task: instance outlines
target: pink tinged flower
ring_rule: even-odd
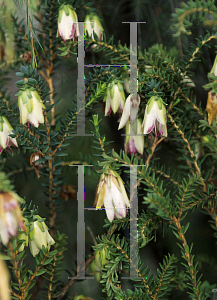
[[[116,84],[114,81],[108,85],[107,92],[104,98],[104,102],[106,102],[105,112],[105,116],[109,115],[111,112],[112,110],[115,114],[119,108],[122,113],[124,108],[125,102],[125,96],[123,86],[124,85],[119,82]]]
[[[74,41],[75,37],[79,36],[78,21],[77,15],[75,11],[70,4],[66,5],[62,4],[59,10],[58,21],[58,27],[57,36],[59,36],[60,35],[64,41],[71,39]]]
[[[163,103],[162,99],[155,96],[152,96],[149,101],[146,107],[144,118],[142,126],[143,130],[143,134],[148,134],[153,131],[156,136],[157,136],[158,131],[159,132],[161,136],[167,136],[166,112],[166,109]]]
[[[134,99],[132,94],[128,96],[125,103],[124,108],[120,121],[118,129],[119,130],[125,126],[129,120],[132,122],[134,122],[137,116],[138,107],[140,103],[140,97],[137,93],[137,99]]]
[[[7,267],[5,263],[1,257],[0,255],[0,299],[3,300],[9,300],[11,299],[10,294],[9,274]]]
[[[0,116],[0,153],[2,153],[2,151],[8,147],[13,146],[18,147],[18,145],[16,139],[17,138],[11,138],[9,135],[14,133],[12,131],[13,129],[6,117],[2,116]]]
[[[37,91],[36,90],[32,91],[29,89],[26,90],[21,92],[21,93],[18,97],[18,104],[20,112],[20,122],[23,124],[27,123],[25,122],[30,122],[33,126],[38,127],[40,123],[44,123],[44,119],[43,110],[45,107]]]
[[[130,126],[130,122],[127,123],[126,127],[126,131],[125,131],[127,135],[125,137],[125,144],[124,142],[125,151],[126,153],[130,152],[130,154],[136,154],[137,152],[141,154],[143,154],[144,150],[144,136],[141,128],[142,126],[141,122],[138,118],[137,121],[136,119]],[[135,134],[136,130],[136,126],[137,128],[137,135]]]
[[[16,236],[18,228],[21,228],[24,232],[26,229],[18,201],[23,202],[23,200],[15,193],[11,191],[10,192],[6,192],[0,193],[0,236],[1,240],[4,245],[7,245],[9,240],[11,236]]]
[[[111,223],[114,220],[115,216],[120,219],[126,217],[126,207],[130,206],[129,200],[126,193],[123,183],[119,175],[113,171],[109,170],[109,174],[108,175],[102,174],[99,183],[95,201],[96,203],[96,208],[100,208],[104,205],[106,212],[107,217]]]
[[[98,17],[98,16],[89,14],[85,18],[85,31],[87,31],[88,35],[94,39],[94,36],[93,31],[97,36],[100,41],[101,39],[101,37],[104,30]],[[96,46],[95,44],[94,46]]]
[[[51,244],[52,246],[55,242],[48,232],[48,228],[42,219],[38,216],[38,220],[33,222],[33,226],[32,230],[29,231],[29,243],[30,251],[34,257],[35,256],[36,256],[42,248],[43,246],[49,250],[50,250]]]

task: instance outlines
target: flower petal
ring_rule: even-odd
[[[107,217],[110,222],[112,222],[114,219],[115,214],[114,213],[114,209],[112,200],[112,196],[110,191],[107,185],[106,186],[106,191],[104,199],[104,204],[106,212]]]
[[[114,178],[112,178],[111,183],[111,190],[112,200],[113,202],[118,215],[122,217],[126,217],[126,211],[122,195],[118,188],[117,187],[114,182]]]

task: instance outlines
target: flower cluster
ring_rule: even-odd
[[[58,17],[58,25],[57,36],[61,36],[64,42],[67,40],[73,40],[73,42],[78,35],[79,37],[78,18],[76,12],[70,4],[62,4],[60,7]],[[85,29],[88,34],[88,35],[93,37],[93,31],[97,36],[101,41],[101,37],[104,30],[98,17],[99,16],[97,16],[93,14],[89,14],[91,15],[86,15],[85,20]]]
[[[99,183],[96,195],[95,204],[96,202],[96,208],[100,208],[104,205],[106,211],[106,215],[111,223],[113,221],[115,217],[119,219],[126,217],[126,207],[130,206],[129,200],[122,180],[119,175],[115,172],[109,169],[108,174],[102,173]]]

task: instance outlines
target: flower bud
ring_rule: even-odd
[[[60,35],[64,41],[71,39],[74,41],[75,37],[79,36],[78,21],[77,15],[75,11],[70,4],[62,4],[60,7],[59,11],[58,20],[58,27],[57,36],[59,36]]]
[[[213,125],[212,124],[217,114],[217,94],[213,93],[212,94],[212,90],[208,92],[208,96],[206,109],[208,113],[208,121],[209,125]]]
[[[6,117],[2,116],[0,116],[0,153],[2,153],[2,151],[8,147],[9,147],[10,150],[10,146],[14,146],[18,147],[18,145],[16,139],[17,138],[11,138],[9,135],[14,133],[12,131],[13,129]]]
[[[28,89],[21,92],[18,97],[18,104],[20,112],[20,122],[24,125],[27,121],[31,123],[33,126],[38,127],[40,123],[44,123],[44,119],[43,110],[45,107],[37,91],[36,90],[32,91]]]
[[[104,247],[101,251],[97,250],[95,252],[95,257],[91,264],[90,263],[90,267],[92,271],[93,273],[94,271],[94,276],[97,281],[100,282],[101,273],[102,271],[102,267],[104,267],[107,262],[106,256],[107,248],[108,247]]]

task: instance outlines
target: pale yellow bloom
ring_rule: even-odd
[[[30,250],[33,256],[36,256],[42,248],[43,246],[49,250],[51,245],[53,245],[55,242],[53,238],[50,235],[48,231],[48,227],[46,225],[43,221],[41,223],[38,219],[37,221],[34,221],[34,227],[32,231],[29,231],[29,244]],[[40,219],[39,215],[38,218]]]
[[[114,219],[114,217],[118,218],[119,219],[126,217],[126,207],[130,206],[129,200],[122,180],[118,174],[116,172],[109,170],[109,174],[108,175],[102,174],[99,183],[95,201],[96,203],[96,208],[100,208],[104,205],[106,211],[106,215],[111,223]]]

